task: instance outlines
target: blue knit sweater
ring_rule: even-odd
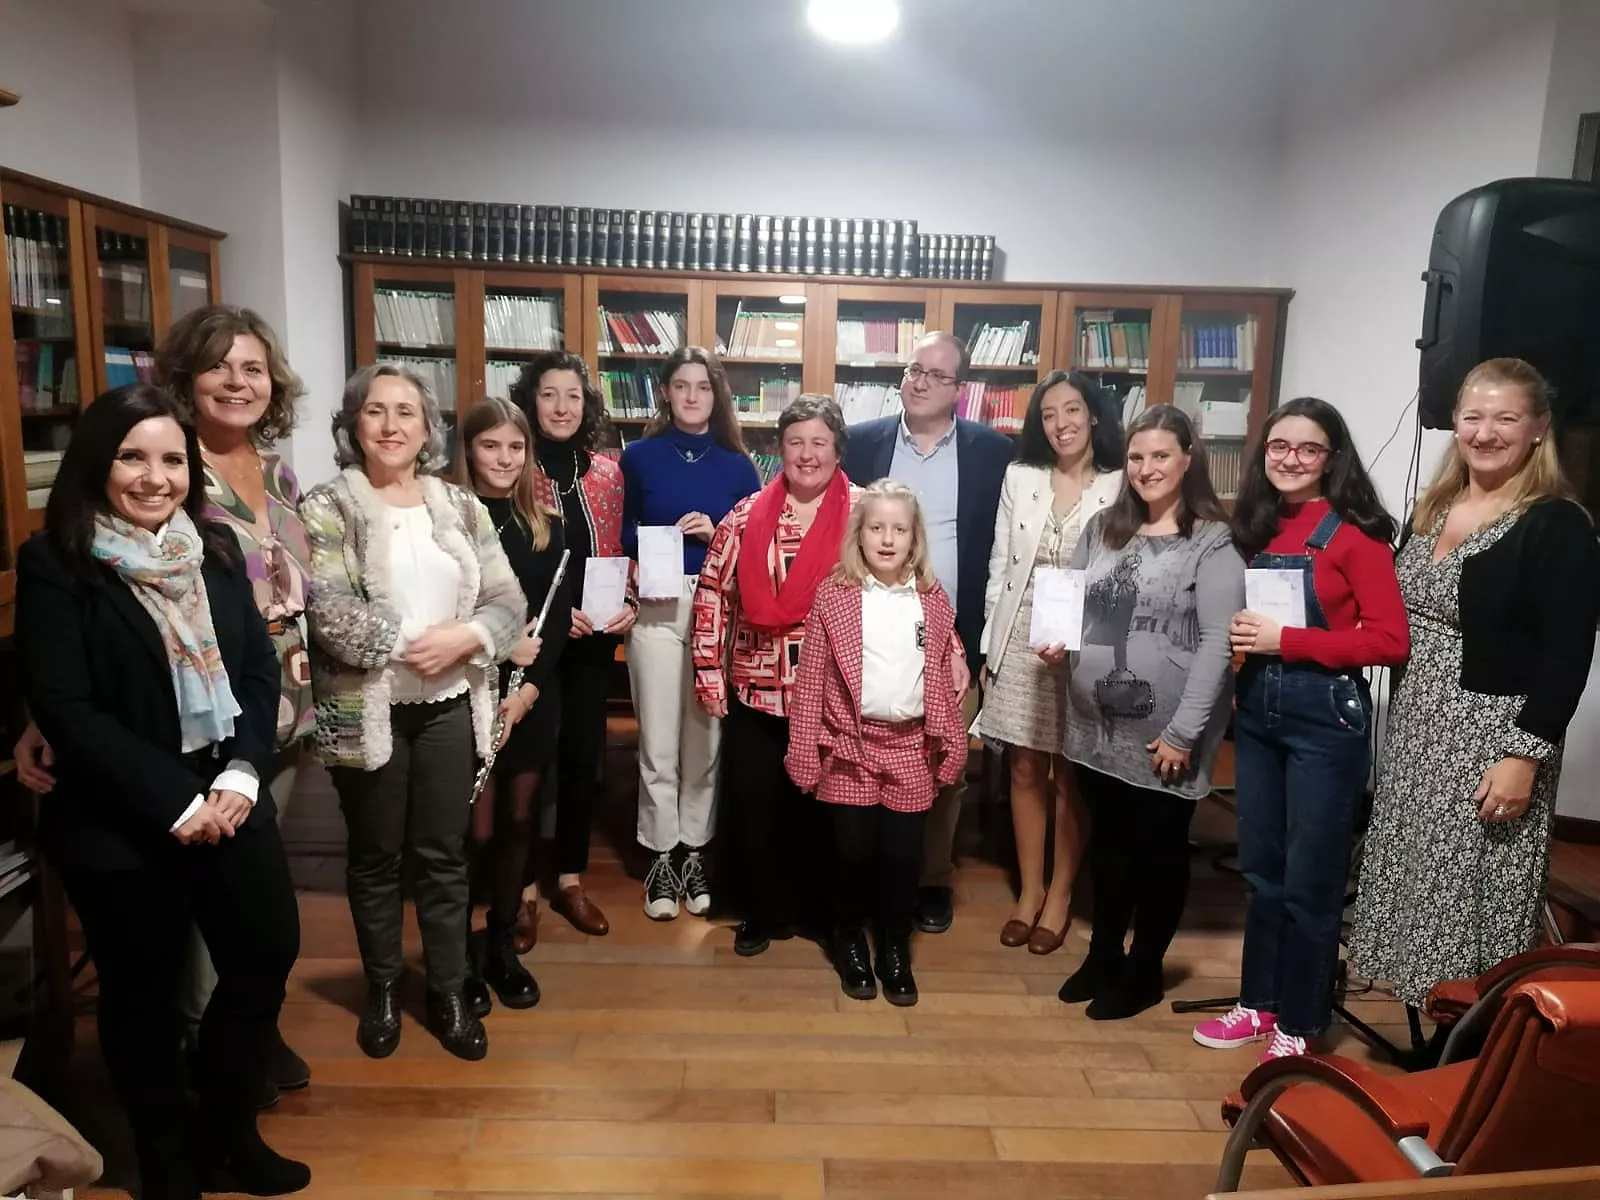
[[[709,434],[688,434],[670,424],[660,435],[628,444],[620,459],[624,479],[623,548],[631,556],[637,556],[637,530],[640,525],[672,525],[689,512],[704,512],[715,526],[738,502],[761,488],[758,472],[749,457],[723,447]],[[684,537],[684,573],[699,574],[708,546],[695,537]]]

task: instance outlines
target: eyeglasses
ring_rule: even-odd
[[[1318,443],[1305,443],[1293,444],[1285,440],[1275,439],[1265,443],[1265,455],[1270,461],[1281,462],[1292,455],[1302,465],[1310,466],[1316,464],[1331,453],[1329,446]]]
[[[959,382],[956,377],[940,371],[928,370],[917,364],[912,364],[906,367],[904,374],[906,379],[913,382],[924,379],[935,385],[950,386]]]

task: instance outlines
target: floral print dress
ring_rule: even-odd
[[[1366,838],[1350,950],[1352,968],[1367,977],[1389,980],[1402,1001],[1418,1007],[1436,982],[1474,977],[1536,944],[1547,874],[1549,837],[1562,753],[1515,726],[1526,697],[1487,695],[1463,690],[1459,587],[1464,561],[1496,543],[1523,514],[1514,511],[1477,530],[1436,563],[1434,551],[1448,512],[1439,517],[1430,533],[1411,536],[1395,563],[1411,627],[1411,659],[1393,690],[1374,808]],[[1483,775],[1508,750],[1543,754],[1525,815],[1515,821],[1485,823],[1473,798]]]

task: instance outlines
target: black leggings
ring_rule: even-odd
[[[916,911],[923,856],[923,842],[928,812],[896,812],[880,805],[858,806],[836,804],[823,806],[831,810],[835,864],[834,919],[839,930],[853,930],[877,920],[889,934],[909,934]]]
[[[535,835],[536,804],[542,777],[536,770],[516,773],[495,773],[472,809],[470,830],[475,891],[488,890],[488,921],[491,926],[512,927],[518,917]]]
[[[1120,957],[1130,924],[1135,928],[1129,966],[1157,972],[1180,923],[1190,883],[1188,828],[1196,806],[1193,799],[1128,784],[1109,775],[1078,766],[1080,788],[1090,810],[1092,825],[1089,852],[1094,910],[1090,955],[1100,959]]]

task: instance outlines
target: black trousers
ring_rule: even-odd
[[[274,822],[246,828],[215,846],[178,846],[157,864],[117,872],[66,872],[63,883],[78,914],[99,979],[97,1022],[101,1049],[114,1086],[129,1119],[146,1193],[191,1181],[195,1153],[219,1155],[256,1138],[255,1101],[299,943],[298,911],[281,838]],[[185,1105],[180,1049],[180,991],[184,985],[191,930],[198,924],[218,980],[201,1020],[198,1046],[204,1127],[192,1135]]]
[[[715,841],[717,894],[730,912],[750,921],[820,931],[828,919],[822,893],[830,878],[831,834],[824,805],[798,790],[783,766],[788,745],[789,721],[749,708],[733,699],[722,730],[723,792],[719,804],[719,831]]]
[[[928,812],[896,812],[880,805],[858,806],[827,804],[832,819],[834,866],[834,918],[837,928],[854,930],[876,920],[890,934],[910,934],[917,906]]]
[[[557,874],[580,874],[588,868],[592,823],[606,741],[607,701],[618,637],[596,634],[568,641],[557,666],[561,689],[560,732],[556,755],[558,787],[554,845],[554,867]]]
[[[1178,928],[1186,901],[1190,880],[1189,825],[1197,803],[1193,799],[1133,786],[1109,775],[1078,766],[1079,784],[1091,815],[1090,859],[1094,911],[1090,955],[1099,958],[1118,958],[1131,923],[1135,933],[1129,956],[1130,967],[1157,972]]]
[[[444,702],[394,705],[390,712],[393,747],[389,761],[375,771],[336,767],[329,772],[339,796],[348,831],[347,889],[364,970],[370,982],[397,980],[404,968],[402,864],[409,868],[429,987],[442,993],[460,991],[465,978],[469,880],[465,843],[476,762],[469,701],[464,695]]]

